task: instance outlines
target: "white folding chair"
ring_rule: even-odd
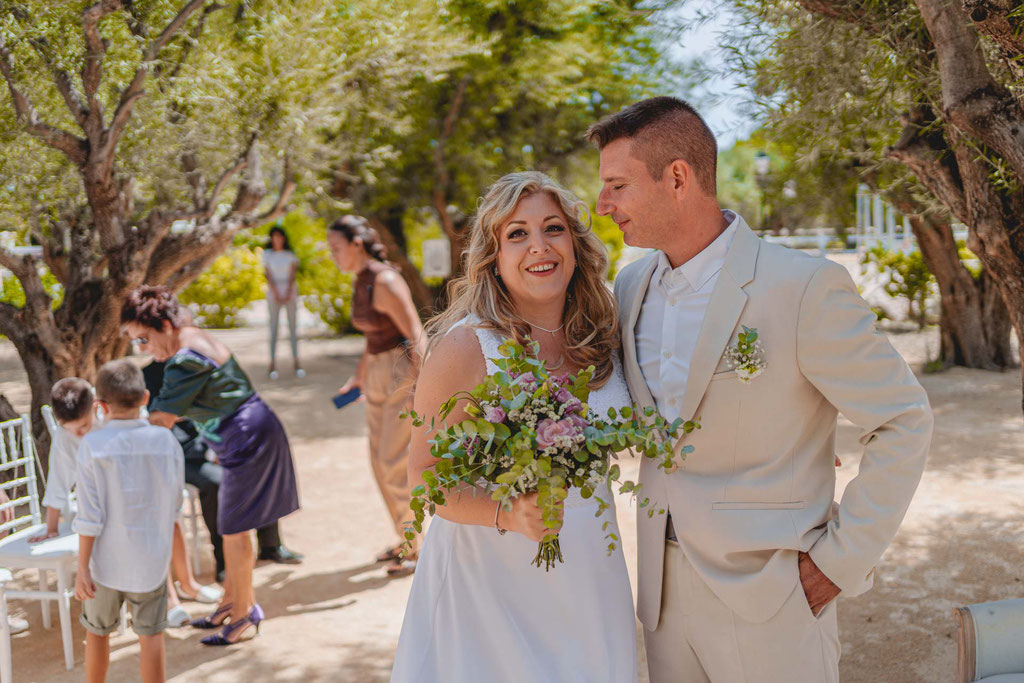
[[[61,527],[60,536],[35,544],[28,544],[28,538],[42,532],[45,528],[42,518],[38,493],[35,451],[28,415],[0,423],[0,488],[4,490],[10,501],[0,506],[0,510],[13,509],[16,515],[12,521],[0,525],[0,534],[7,532],[8,536],[0,540],[0,565],[10,570],[33,569],[38,570],[39,590],[11,590],[6,587],[6,582],[0,582],[0,682],[11,683],[12,675],[10,633],[7,618],[7,602],[9,598],[39,600],[42,604],[43,628],[51,628],[49,601],[57,601],[66,669],[71,670],[74,664],[70,603],[73,592],[72,576],[77,559],[78,537],[66,526]],[[49,575],[51,571],[55,572],[57,581],[56,591],[49,590]]]
[[[198,576],[201,570],[199,542],[198,520],[201,516],[198,488],[190,484],[186,484],[183,491],[182,511],[183,517],[189,522],[190,536],[190,551],[193,573]]]

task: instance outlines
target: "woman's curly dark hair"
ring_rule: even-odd
[[[181,326],[184,320],[181,313],[181,306],[175,296],[166,286],[143,286],[130,293],[122,307],[121,314],[121,324],[135,322],[147,327],[157,330],[162,330],[164,321],[170,322],[172,326],[176,328]]]

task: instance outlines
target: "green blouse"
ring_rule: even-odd
[[[183,348],[166,362],[164,378],[158,397],[150,407],[151,412],[164,412],[187,418],[196,422],[204,436],[211,439],[221,420],[235,413],[255,392],[249,379],[239,365],[233,355],[222,365],[191,349]]]

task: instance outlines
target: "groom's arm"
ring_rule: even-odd
[[[860,440],[864,448],[858,474],[845,489],[837,515],[829,521],[826,532],[808,552],[815,565],[846,594],[858,594],[870,587],[870,573],[898,530],[922,475],[930,442],[933,420],[927,396],[903,358],[895,351],[885,336],[875,331],[876,316],[858,293],[845,267],[828,261],[815,272],[807,286],[801,302],[798,321],[797,356],[801,372],[844,416],[861,429]]]

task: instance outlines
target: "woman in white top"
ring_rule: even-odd
[[[597,503],[572,489],[564,503],[560,540],[564,561],[548,573],[531,565],[539,540],[547,533],[534,494],[519,496],[507,512],[490,497],[470,488],[438,507],[424,539],[395,658],[391,683],[629,683],[637,681],[637,648],[633,602],[621,545],[609,553],[606,535],[618,532],[613,508],[596,517]],[[450,285],[448,309],[427,326],[432,339],[416,390],[413,408],[430,419],[451,395],[473,389],[487,374],[498,371],[493,362],[503,338],[532,339],[540,344],[539,356],[553,370],[570,373],[593,364],[596,370],[589,405],[599,414],[631,403],[618,361],[619,335],[615,303],[605,281],[608,265],[606,248],[590,229],[585,205],[541,172],[512,173],[495,182],[480,205],[465,256],[465,274]],[[425,427],[414,428],[409,460],[410,479],[416,483],[434,463]],[[448,423],[466,418],[461,402]]]
[[[277,224],[269,232],[270,246],[262,252],[268,290],[267,295],[270,317],[270,354],[269,377],[276,380],[279,375],[276,369],[276,347],[278,335],[279,314],[282,307],[286,309],[291,349],[296,377],[302,378],[306,375],[298,359],[298,344],[296,323],[297,311],[297,290],[296,275],[298,259],[291,249],[284,229]]]

